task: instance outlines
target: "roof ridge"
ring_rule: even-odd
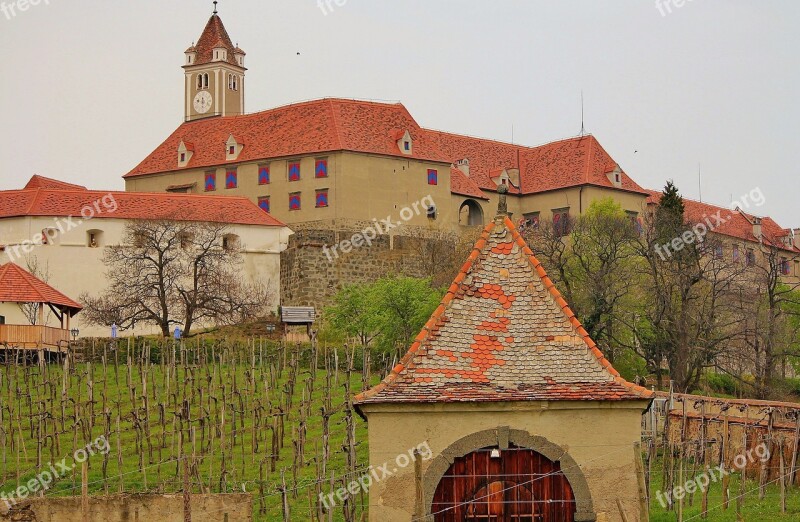
[[[578,140],[586,137],[590,137],[596,140],[593,134],[576,135],[571,137],[562,138],[534,145],[528,145],[513,143],[497,139],[467,134],[458,133],[424,127],[420,127],[424,131],[440,134],[444,134],[461,138],[474,139],[521,149],[526,150],[534,150],[551,145]]]

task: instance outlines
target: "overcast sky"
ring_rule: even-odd
[[[800,1],[688,0],[679,8],[670,0],[659,10],[655,0],[558,1],[508,0],[332,0],[325,13],[315,0],[221,0],[219,12],[233,40],[247,52],[247,112],[253,112],[293,102],[330,96],[403,102],[422,126],[494,139],[512,140],[530,146],[577,135],[581,126],[581,95],[584,91],[586,127],[640,185],[657,189],[672,178],[686,197],[699,198],[698,167],[702,173],[702,200],[724,205],[760,188],[767,202],[753,212],[773,216],[784,226],[800,227],[800,111],[797,100],[800,95]],[[33,172],[99,189],[123,189],[122,177],[172,132],[183,118],[183,50],[198,38],[213,8],[210,1],[43,0],[23,11],[0,13],[0,189],[19,188]]]

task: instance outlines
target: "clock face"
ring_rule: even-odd
[[[211,108],[213,102],[211,94],[207,91],[200,91],[195,96],[193,105],[196,112],[200,114],[204,114],[208,112]]]

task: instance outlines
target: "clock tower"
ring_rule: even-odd
[[[230,116],[244,114],[244,79],[246,70],[244,63],[245,52],[233,44],[216,10],[216,1],[214,11],[196,44],[192,44],[185,52],[186,59],[183,67],[185,75],[185,122],[212,116]]]

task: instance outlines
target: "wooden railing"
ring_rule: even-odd
[[[58,328],[49,327],[38,325],[0,325],[0,345],[5,345],[11,348],[38,349],[40,346],[47,350],[66,350],[69,340],[69,331]]]

